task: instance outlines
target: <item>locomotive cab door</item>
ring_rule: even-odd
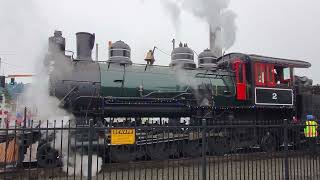
[[[234,70],[236,75],[236,99],[240,101],[248,100],[247,99],[247,90],[246,73],[246,66],[245,62],[244,62],[239,59],[234,62],[233,67]]]

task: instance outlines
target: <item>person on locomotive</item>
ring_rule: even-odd
[[[281,67],[277,66],[279,67],[276,66],[274,69],[275,79],[275,83],[279,85],[280,84],[284,84],[288,85],[288,84],[290,81],[290,69],[288,68]]]

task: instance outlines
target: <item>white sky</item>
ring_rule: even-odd
[[[188,43],[189,47],[199,53],[209,45],[207,24],[187,13],[183,13],[179,28],[175,29],[169,14],[162,5],[161,0],[57,0],[0,0],[0,56],[7,64],[2,64],[1,71],[6,74],[29,73],[33,72],[34,63],[44,55],[46,50],[47,38],[52,35],[55,29],[62,30],[67,42],[67,49],[75,51],[75,33],[81,31],[96,33],[96,41],[100,44],[99,55],[100,60],[106,60],[108,41],[123,40],[131,46],[133,53],[132,60],[137,63],[144,63],[143,59],[148,49],[156,46],[170,54],[172,46],[171,42],[172,38]],[[300,70],[298,74],[312,77],[318,84],[320,81],[320,73],[318,69],[320,65],[318,60],[320,47],[320,23],[318,19],[320,15],[320,0],[231,0],[230,9],[234,10],[237,15],[237,35],[236,44],[226,52],[238,52],[304,60],[312,62],[313,67],[309,70]],[[171,58],[157,50],[156,55],[156,64],[168,65]]]

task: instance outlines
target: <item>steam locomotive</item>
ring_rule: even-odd
[[[198,55],[198,66],[196,65],[194,51],[185,44],[180,43],[179,47],[174,47],[171,54],[171,62],[169,66],[159,66],[152,63],[142,64],[134,64],[131,59],[131,49],[129,45],[122,41],[113,42],[109,48],[109,59],[105,61],[93,61],[92,52],[96,35],[84,32],[77,33],[77,58],[65,54],[65,40],[60,32],[56,32],[54,36],[49,38],[49,50],[45,59],[45,63],[50,75],[50,94],[61,100],[63,108],[75,115],[77,125],[86,125],[88,119],[93,119],[96,124],[112,127],[120,126],[120,122],[113,121],[114,118],[124,118],[121,124],[138,126],[148,122],[144,122],[142,117],[155,118],[167,118],[168,121],[155,121],[153,125],[167,127],[179,125],[183,123],[191,127],[201,125],[203,119],[206,119],[206,125],[211,126],[222,124],[239,125],[248,125],[283,124],[283,119],[304,121],[307,114],[320,115],[315,109],[320,103],[318,86],[312,86],[312,80],[294,75],[294,68],[308,68],[312,65],[305,61],[285,59],[238,53],[230,53],[217,58],[211,50],[207,49]],[[236,133],[242,138],[236,142],[241,142],[247,146],[258,144],[267,150],[273,147],[274,143],[278,138],[275,133],[265,130],[262,133],[253,128],[243,130],[239,129]],[[143,144],[138,137],[135,145],[127,146],[113,146],[112,161],[119,162],[135,160],[139,154],[133,154],[129,148]],[[165,147],[160,144],[170,141],[176,141],[167,136],[161,142],[151,143],[149,157],[153,159],[169,158],[171,148],[178,148],[173,146]],[[219,137],[208,137],[209,151],[217,153],[225,153],[229,149],[223,146],[219,146],[219,142],[234,136],[235,131],[223,131]],[[187,142],[183,140],[186,153],[191,156],[198,153],[200,143],[191,143],[199,139],[191,139],[186,135]],[[182,122],[180,118],[187,118],[189,122]],[[209,145],[215,143],[214,147]]]

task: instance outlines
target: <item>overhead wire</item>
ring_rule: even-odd
[[[11,69],[25,69],[23,70],[29,69],[25,66],[22,66],[10,63],[9,63],[5,61],[1,58],[0,59],[1,59],[0,64],[1,66],[2,63],[8,65],[12,67],[16,67]]]
[[[12,66],[14,66],[20,68],[27,68],[22,66],[21,66],[9,63],[5,62],[6,61],[1,61],[1,63],[6,64]]]
[[[167,53],[159,48],[157,46],[156,49],[157,49],[161,52],[166,55],[171,56],[169,53]]]
[[[0,51],[0,56],[15,56],[20,55],[16,53],[12,53],[9,51]],[[24,68],[25,66],[24,67],[19,65],[9,63],[5,61],[4,61],[2,57],[0,57],[1,63],[13,66],[18,67]]]

